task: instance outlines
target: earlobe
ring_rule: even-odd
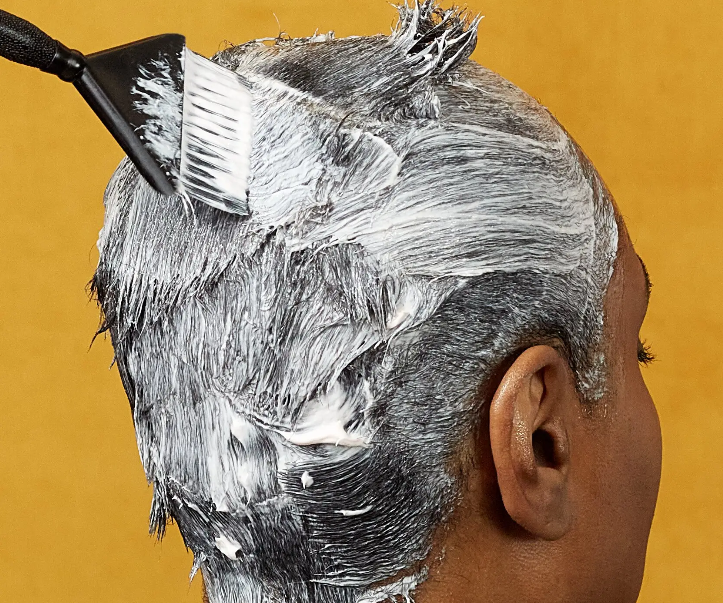
[[[568,488],[568,478],[570,459],[568,424],[576,415],[573,406],[579,402],[570,368],[563,356],[552,347],[542,345],[528,348],[513,363],[503,377],[490,405],[489,422],[491,449],[501,496],[507,514],[521,527],[538,538],[553,540],[562,537],[570,528],[572,514]]]

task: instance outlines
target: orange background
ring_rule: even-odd
[[[641,602],[650,603],[723,601],[723,314],[719,308],[723,285],[723,232],[721,135],[723,130],[723,4],[718,0],[469,0],[470,8],[485,15],[475,59],[505,76],[546,104],[587,151],[614,193],[655,284],[649,316],[642,330],[660,359],[645,374],[661,415],[665,452],[661,496],[653,529]],[[122,154],[71,86],[27,68],[0,61],[0,401],[0,600],[6,602],[200,602],[200,580],[189,586],[187,575],[192,563],[174,527],[161,545],[145,535],[150,498],[136,449],[130,412],[106,340],[89,347],[99,317],[85,290],[97,260],[95,241],[102,222],[102,190]],[[88,53],[158,33],[184,32],[192,49],[209,55],[226,39],[234,43],[277,34],[280,26],[294,37],[334,29],[338,35],[388,33],[396,12],[385,1],[255,0],[32,0],[2,0],[3,8],[31,20],[68,45]]]

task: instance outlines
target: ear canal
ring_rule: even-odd
[[[557,464],[555,446],[555,442],[552,435],[546,431],[542,430],[538,430],[532,434],[532,443],[536,464],[541,467],[554,468]]]
[[[568,435],[564,427],[559,420],[549,424],[549,423],[538,429],[532,435],[532,443],[535,460],[538,467],[542,467],[566,471],[566,466],[569,460],[569,446]]]

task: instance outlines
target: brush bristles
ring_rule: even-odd
[[[204,58],[186,49],[185,56],[183,114],[179,192],[188,197],[228,212],[248,216],[247,188],[252,136],[252,97],[249,90],[234,72],[219,66]]]

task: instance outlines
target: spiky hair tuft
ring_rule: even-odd
[[[475,49],[478,36],[478,28],[482,17],[478,15],[473,17],[467,9],[454,6],[448,9],[441,8],[437,0],[425,0],[421,4],[416,0],[413,5],[405,4],[396,6],[399,12],[399,21],[393,35],[395,39],[403,44],[407,53],[412,59],[417,71],[417,75],[426,76],[443,75],[453,70],[469,57]]]

